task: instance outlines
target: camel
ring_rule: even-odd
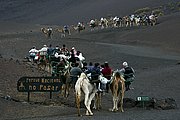
[[[113,27],[121,27],[122,25],[122,18],[120,18],[116,16],[113,20]]]
[[[47,71],[46,70],[48,71],[46,72],[51,72],[51,66],[48,59],[44,56],[42,56],[37,62],[37,66],[39,70]]]
[[[62,75],[61,73],[61,77],[63,80],[63,87],[65,88],[64,91],[63,96],[67,98],[69,94],[70,90],[70,87],[68,82],[70,79],[70,75],[71,63],[68,62],[65,67],[63,73]]]
[[[70,63],[64,58],[60,58],[60,61],[59,62],[53,61],[51,61],[51,64],[53,69],[52,76],[57,76],[61,78],[63,84],[62,87],[63,88],[61,93],[62,93],[63,96],[66,97],[69,95],[69,88],[67,80],[68,82],[70,78],[70,75],[71,63]]]
[[[101,105],[102,101],[102,94],[103,92],[102,91],[98,91],[95,96],[95,100],[93,108],[98,110],[102,108],[102,103]],[[109,80],[101,74],[102,75],[99,75],[98,79],[101,83],[102,85],[106,86],[107,83],[110,83],[111,80]]]
[[[86,115],[93,115],[93,112],[92,112],[90,107],[92,99],[93,99],[98,90],[97,89],[95,85],[96,84],[91,84],[88,78],[85,73],[81,73],[81,74],[76,83],[75,86],[76,101],[78,112],[78,116],[80,116],[80,107],[81,93],[83,92],[85,94],[85,98],[84,103],[86,107]]]
[[[120,99],[120,111],[123,112],[124,112],[123,107],[123,101],[125,89],[125,80],[121,74],[122,73],[116,72],[115,73],[114,71],[113,76],[111,80],[110,87],[112,93],[113,99],[113,107],[111,111],[115,111],[114,112],[118,111],[118,103]]]
[[[150,21],[150,25],[152,26],[156,25],[157,19],[158,18],[154,15],[150,15],[149,17]]]
[[[51,38],[52,32],[52,28],[41,28],[41,31],[49,38]]]
[[[57,28],[56,31],[59,31],[57,32],[61,33],[61,38],[66,37],[66,35],[71,35],[70,29],[61,28]]]
[[[124,16],[126,17],[123,17],[124,25],[126,27],[130,26],[130,18],[128,16]]]
[[[99,22],[96,18],[95,20],[91,20],[89,23],[90,28],[91,26],[91,30],[92,32],[95,28],[96,27],[100,26],[99,25]]]
[[[103,29],[108,27],[108,20],[105,18],[101,18],[99,26],[100,24],[101,28],[102,29]]]
[[[138,16],[134,18],[135,22],[136,27],[137,26],[140,26],[141,20],[142,19]]]
[[[78,25],[74,27],[73,26],[74,30],[78,30],[78,34],[79,33],[84,30],[85,30],[85,25],[81,23],[78,23]]]

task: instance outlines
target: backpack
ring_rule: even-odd
[[[125,69],[124,76],[125,80],[129,80],[127,79],[131,80],[129,79],[134,79],[135,75],[134,77],[134,72],[133,68],[129,67],[126,67]]]
[[[93,80],[97,80],[99,75],[98,70],[97,68],[93,68],[91,72],[91,79]]]

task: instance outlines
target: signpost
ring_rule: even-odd
[[[147,96],[138,96],[137,99],[137,101],[141,102],[144,109],[145,105],[145,101],[146,102],[150,101],[150,98]]]
[[[28,102],[29,100],[30,92],[50,92],[50,100],[52,97],[52,92],[56,92],[60,91],[62,84],[62,82],[59,77],[22,77],[18,80],[17,85],[17,90],[20,92],[28,92]]]

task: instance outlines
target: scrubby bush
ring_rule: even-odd
[[[148,7],[143,8],[139,9],[134,12],[136,14],[146,14],[150,12],[152,10]]]
[[[159,9],[155,9],[151,12],[158,16],[160,16],[164,15],[163,10]]]

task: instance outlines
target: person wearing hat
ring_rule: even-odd
[[[128,66],[128,63],[127,62],[123,62],[122,66],[124,67],[120,70],[121,74],[122,72],[125,80],[125,83],[126,91],[130,90],[130,86],[133,81],[134,81],[135,75],[134,76],[135,72],[134,69],[132,67]]]
[[[43,45],[43,47],[39,50],[40,54],[40,55],[45,56],[47,53],[47,49],[48,49],[47,45]]]
[[[43,45],[43,46],[39,51],[40,57],[40,61],[42,61],[46,59],[47,51],[48,48],[47,45]]]
[[[70,56],[69,61],[73,63],[76,63],[76,53],[77,53],[75,48],[73,46],[72,49],[70,51]]]

